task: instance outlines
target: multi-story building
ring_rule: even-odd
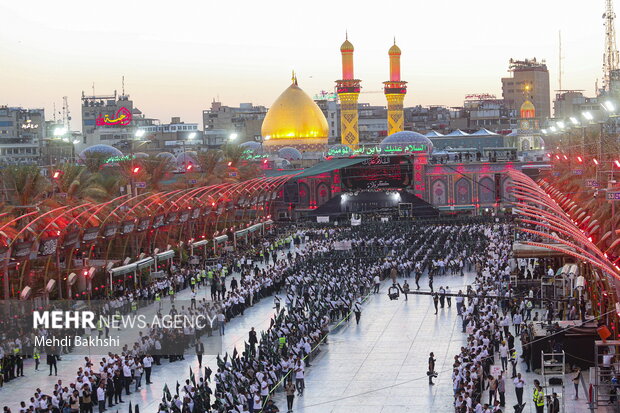
[[[567,90],[563,91],[559,91],[556,95],[553,103],[554,113],[554,117],[559,119],[568,118],[577,115],[581,112],[581,106],[586,103],[587,99],[580,90]]]
[[[79,150],[98,144],[105,144],[114,146],[121,150],[130,150],[130,141],[135,139],[136,130],[155,124],[155,119],[146,118],[138,108],[134,107],[133,101],[125,94],[117,96],[116,90],[113,95],[86,96],[82,91],[82,129],[83,135],[82,142],[78,144]]]
[[[234,138],[234,141],[239,143],[251,140],[261,140],[261,128],[263,120],[266,115],[268,109],[263,106],[255,106],[251,103],[241,103],[239,107],[224,106],[221,102],[216,102],[214,99],[209,110],[203,110],[203,116],[204,134],[207,146],[211,148],[216,148],[221,146],[226,143],[229,139]]]
[[[448,108],[441,106],[434,106],[424,107],[420,105],[404,109],[405,123],[405,130],[419,131],[442,130],[449,128],[450,124],[450,111]]]
[[[14,107],[0,106],[0,162],[10,164],[30,164],[39,162],[42,142],[45,137],[45,120],[44,109],[29,109],[18,107]]]
[[[373,106],[367,103],[358,103],[358,121],[359,143],[376,143],[386,136],[387,132],[387,110],[385,106]],[[314,101],[322,111],[328,123],[329,133],[328,140],[328,144],[333,145],[341,142],[340,104],[336,93],[332,94],[325,92],[321,92],[321,94],[315,96]]]
[[[387,108],[384,106],[372,106],[366,103],[358,103],[358,114],[359,118],[358,122],[359,136],[359,144],[372,143],[377,143],[387,136],[388,125],[387,116]]]
[[[139,128],[145,131],[144,139],[150,142],[139,151],[156,154],[164,151],[176,153],[183,150],[184,147],[198,148],[204,145],[203,138],[203,134],[199,127],[198,123],[186,123],[181,121],[180,117],[171,117],[171,123],[146,126]]]
[[[511,129],[516,127],[516,111],[510,109],[502,99],[497,99],[494,95],[467,95],[462,107],[453,107],[450,116],[450,129],[477,130],[481,128],[496,131]]]
[[[554,102],[554,118],[559,119],[568,119],[572,117],[583,121],[582,114],[585,112],[590,112],[595,120],[599,120],[605,118],[604,114],[604,110],[601,104],[601,99],[596,97],[587,97],[583,95],[582,91],[562,91],[556,95]]]
[[[536,108],[537,115],[542,121],[551,117],[550,106],[550,96],[549,73],[545,61],[539,62],[535,58],[521,61],[511,59],[509,65],[509,70],[512,74],[512,77],[502,78],[502,94],[505,104],[510,110],[517,111],[526,100],[530,100]]]
[[[328,141],[329,145],[333,144],[340,143],[340,130],[341,126],[340,121],[340,113],[338,99],[338,95],[335,93],[330,93],[323,91],[319,94],[314,96],[314,100],[323,113],[328,123],[329,130]]]

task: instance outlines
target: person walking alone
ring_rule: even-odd
[[[579,383],[581,379],[581,370],[579,367],[575,367],[574,375],[572,379],[573,385],[574,383],[575,393],[574,400],[578,400],[579,399],[578,395]]]
[[[202,366],[202,360],[204,352],[204,345],[200,339],[198,339],[195,345],[195,349],[199,366],[200,369]],[[149,376],[150,378],[150,373]],[[148,379],[147,382],[149,381]]]
[[[248,340],[250,347],[250,354],[253,358],[256,354],[256,346],[258,343],[257,334],[254,327],[252,327],[248,334]]]
[[[57,377],[57,356],[54,354],[50,354],[48,353],[46,359],[47,357],[47,363],[49,366],[49,376],[52,376],[52,368],[54,371],[54,373]]]
[[[293,404],[295,396],[295,393],[296,389],[292,377],[287,381],[287,383],[285,387],[287,402],[287,413],[289,413],[293,411]]]
[[[429,385],[434,385],[434,382],[431,380],[435,377],[437,377],[435,370],[435,365],[436,359],[434,358],[434,354],[432,351],[429,356],[428,363],[428,370],[427,374],[429,378]]]
[[[514,380],[515,391],[518,405],[522,405],[523,403],[523,394],[525,383],[524,379],[521,377],[521,373],[518,373],[516,378]]]
[[[374,293],[379,293],[380,282],[381,282],[379,275],[375,275],[374,280],[373,278],[374,284]]]
[[[362,303],[360,298],[357,298],[355,302],[353,307],[353,311],[355,315],[356,320],[356,324],[359,325],[360,318],[361,316],[361,305]]]

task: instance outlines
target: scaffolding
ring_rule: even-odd
[[[609,406],[613,407],[616,412],[620,411],[620,403],[617,396],[619,388],[618,377],[620,374],[620,340],[613,340],[611,341],[595,341],[595,361],[593,401],[594,406],[599,407]]]
[[[565,354],[563,350],[561,352],[541,353],[541,374],[543,379],[541,384],[544,390],[545,395],[550,396],[555,392],[560,396],[561,411],[565,412],[565,389],[564,380],[566,372],[565,367]]]

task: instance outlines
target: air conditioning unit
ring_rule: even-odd
[[[28,286],[26,286],[22,291],[20,294],[20,300],[27,300],[30,296],[32,292],[32,289]]]
[[[55,286],[56,282],[56,280],[52,279],[50,280],[49,280],[45,288],[45,290],[47,293],[51,293],[53,290]]]
[[[67,278],[67,284],[69,285],[73,285],[77,280],[77,274],[75,273],[71,273]]]

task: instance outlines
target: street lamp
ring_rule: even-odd
[[[570,117],[570,120],[573,124],[574,125],[576,126],[580,124],[579,123],[578,119],[577,119],[574,117]]]
[[[231,133],[229,136],[229,140],[232,141],[236,140],[238,136],[238,134],[236,133]]]
[[[557,130],[558,129],[554,126],[551,126],[550,129],[552,133],[555,133]]]
[[[612,113],[615,112],[615,106],[613,102],[608,100],[609,101],[605,101],[602,105],[604,109],[608,112]]]
[[[59,137],[61,137],[65,135],[68,131],[66,127],[56,127],[53,132],[54,136]]]
[[[136,138],[140,139],[141,138],[145,136],[145,130],[141,129],[137,129],[134,134]]]
[[[583,111],[585,112],[582,112],[582,116],[588,121],[592,121],[594,118],[591,112],[587,111]]]
[[[563,121],[560,121],[556,122],[557,125],[560,130],[564,129],[565,127],[565,123]]]

